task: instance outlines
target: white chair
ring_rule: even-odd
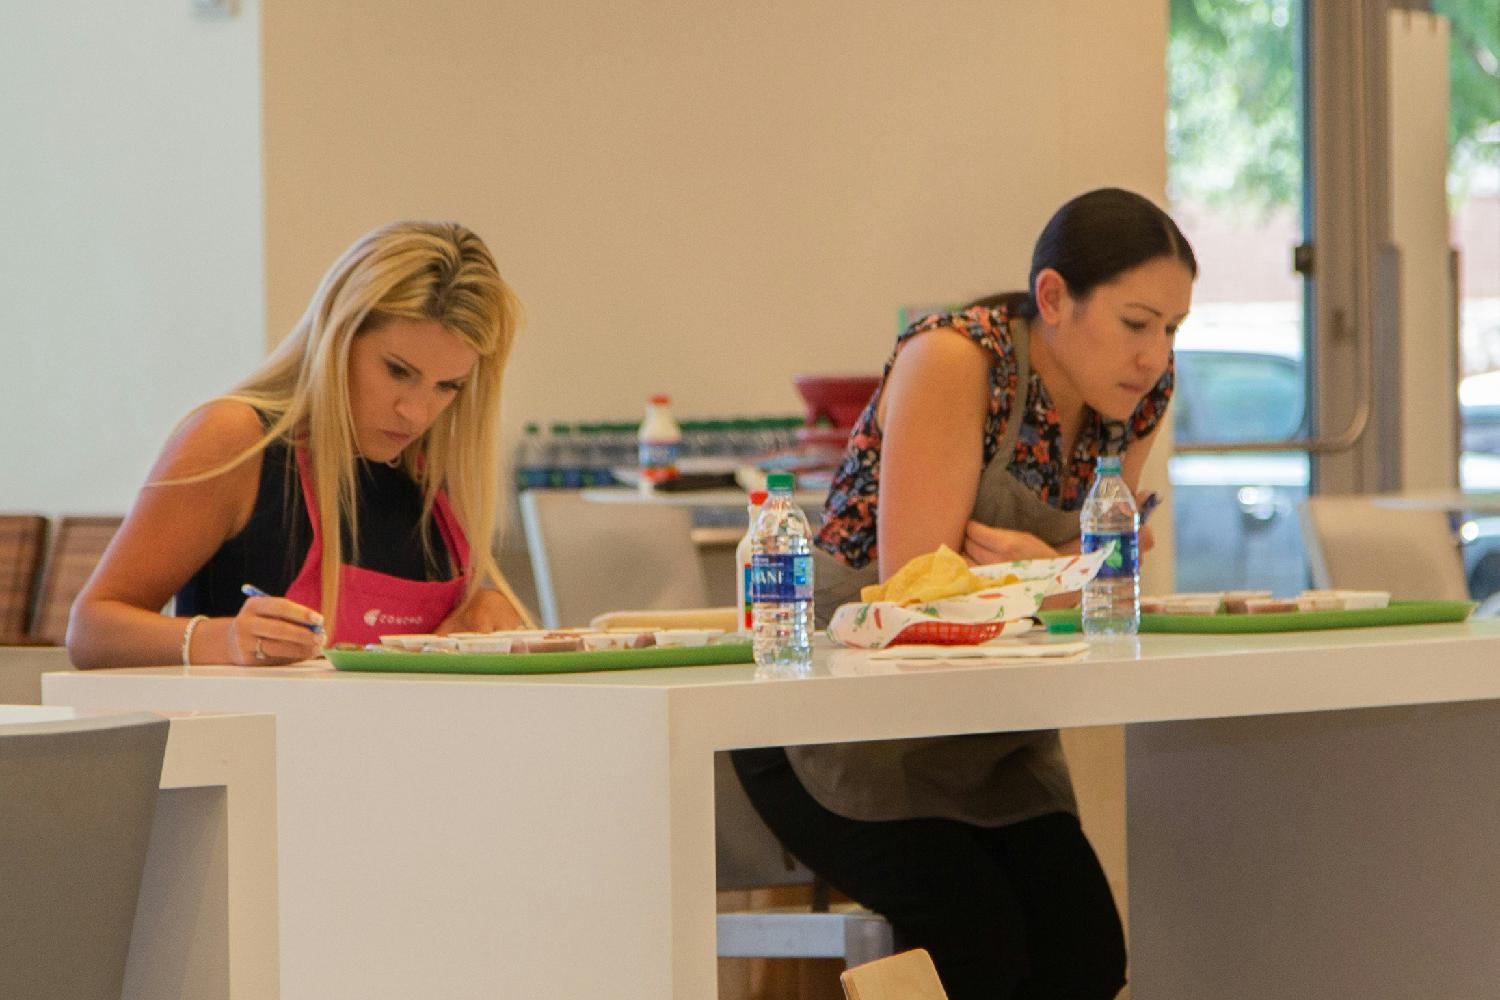
[[[0,997],[70,1000],[118,1000],[123,989],[129,948],[157,799],[169,724],[165,718],[142,713],[53,722],[0,725]]]
[[[1300,509],[1303,532],[1315,586],[1322,588],[1389,591],[1394,600],[1468,600],[1469,594],[1459,544],[1443,511],[1396,508],[1377,504],[1368,496],[1314,496],[1304,501]]]
[[[692,515],[689,507],[650,504],[591,502],[572,490],[528,490],[522,493],[520,504],[542,623],[548,627],[582,625],[603,612],[623,607],[644,610],[703,607],[707,602],[707,589],[697,548],[691,537]]]
[[[848,970],[841,975],[841,981],[847,1000],[948,1000],[928,951],[919,948],[904,952]]]

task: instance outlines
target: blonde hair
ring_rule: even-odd
[[[445,488],[458,525],[471,546],[471,567],[465,599],[488,582],[505,594],[528,625],[530,616],[500,572],[491,549],[496,523],[500,471],[498,425],[502,378],[519,322],[521,304],[501,277],[488,249],[476,234],[455,222],[407,222],[385,225],[360,238],[329,269],[299,322],[263,365],[223,397],[250,404],[270,422],[264,436],[253,446],[197,479],[221,473],[279,440],[307,447],[313,488],[322,549],[321,610],[331,621],[336,614],[342,553],[340,523],[346,523],[357,547],[356,460],[358,454],[348,388],[349,349],[355,337],[393,320],[434,321],[479,353],[475,370],[432,426],[400,455],[401,464],[424,493],[419,533],[426,547],[436,496]]]

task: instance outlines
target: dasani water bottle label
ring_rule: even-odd
[[[807,554],[775,554],[757,553],[752,556],[750,590],[752,603],[775,603],[797,601],[811,601],[813,597],[812,558]]]
[[[1081,553],[1087,554],[1104,548],[1116,542],[1114,550],[1106,559],[1097,574],[1099,578],[1129,579],[1135,577],[1139,570],[1138,534],[1134,533],[1110,533],[1084,532],[1081,538]]]

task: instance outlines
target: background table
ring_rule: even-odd
[[[532,677],[357,675],[322,669],[162,668],[47,675],[46,701],[102,707],[165,707],[277,712],[284,996],[292,1000],[344,997],[710,998],[715,993],[712,752],[735,747],[1127,723],[1133,997],[1475,997],[1500,981],[1500,851],[1500,787],[1491,777],[1500,753],[1500,622],[1475,623],[1243,636],[1152,636],[1077,663],[936,667],[881,672],[867,659],[820,652],[812,678],[758,682],[746,665]]]
[[[1377,494],[1371,498],[1376,504],[1396,508],[1431,510],[1435,509],[1452,512],[1469,512],[1477,514],[1500,514],[1500,491],[1465,491],[1454,489],[1443,490],[1412,491],[1401,493]]]

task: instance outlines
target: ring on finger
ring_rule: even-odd
[[[254,647],[254,656],[257,661],[263,661],[267,658],[262,645],[263,639],[257,636]]]

